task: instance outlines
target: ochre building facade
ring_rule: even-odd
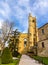
[[[26,53],[31,50],[32,51],[34,50],[32,49],[33,47],[37,50],[34,51],[40,56],[48,56],[48,23],[39,28],[37,28],[36,21],[36,17],[34,17],[30,14],[29,13],[28,20],[28,33],[20,33],[18,38],[17,36],[17,39],[19,39],[19,43],[17,43],[18,45],[17,44],[18,52],[22,54]],[[11,39],[14,39],[12,36]]]
[[[18,30],[14,31],[13,35],[11,32],[9,36],[9,37],[11,41],[10,43],[14,43],[12,44],[16,43],[17,44],[16,47],[17,45],[16,50],[18,50],[18,52],[22,54],[26,53],[31,50],[32,51],[34,51],[33,48],[35,48],[35,52],[36,52],[35,55],[36,53],[40,56],[43,56],[48,57],[48,23],[47,23],[39,28],[37,28],[36,21],[36,17],[34,17],[30,14],[29,13],[28,20],[28,32],[26,33],[17,32],[17,31]],[[2,46],[0,43],[0,52],[2,49],[1,50]]]
[[[37,32],[38,34],[36,24],[36,17],[32,17],[31,13],[30,15],[29,13],[28,20],[28,33],[20,33],[18,39],[19,39],[18,48],[18,52],[22,54],[22,53],[26,53],[28,51],[37,43],[38,39],[37,35],[38,36]]]

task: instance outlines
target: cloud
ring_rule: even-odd
[[[48,14],[47,16],[48,10],[48,0],[37,0],[33,5],[32,9],[32,13],[34,13],[37,18],[37,22],[38,26],[39,27],[48,22],[47,17],[48,19]]]
[[[34,11],[34,13],[37,13],[42,16],[42,15],[46,15],[48,11],[47,7],[48,9],[48,0],[38,0],[38,1],[34,3],[32,11]],[[41,12],[41,13],[40,14],[40,12]]]
[[[6,19],[7,18],[8,20],[10,13],[10,8],[8,4],[9,3],[4,2],[0,2],[0,6],[1,4],[0,9],[0,13],[2,16],[3,17]]]
[[[35,0],[37,1],[33,3],[32,2],[33,6],[31,6],[29,1],[31,0],[18,0],[17,6],[15,6],[16,11],[16,15],[15,13],[16,17],[21,21],[18,23],[22,24],[22,26],[26,29],[22,31],[26,31],[28,28],[28,16],[30,12],[33,16],[37,16],[36,17],[38,21],[37,21],[38,25],[39,25],[39,21],[38,23],[39,20],[39,17],[47,15],[48,9],[47,11],[48,5],[47,0]],[[44,21],[41,21],[41,23],[44,23]]]
[[[3,19],[0,19],[0,29],[1,29],[3,21]]]
[[[46,20],[44,21],[44,18],[48,17],[47,13],[48,13],[48,0],[36,0],[34,1],[34,0],[5,0],[5,1],[2,0],[2,2],[0,2],[1,6],[0,6],[0,13],[4,19],[9,19],[9,20],[13,20],[13,17],[14,17],[14,22],[15,20],[19,20],[17,21],[19,23],[19,25],[15,27],[17,28],[20,29],[21,31],[23,32],[28,30],[28,16],[30,12],[32,14],[32,16],[36,16],[37,19],[38,27],[40,24],[38,21],[40,20],[43,20],[43,21],[41,21],[41,24],[46,22]],[[40,17],[42,17],[42,19]],[[2,19],[2,18],[1,18]],[[48,21],[48,20],[47,20]],[[16,22],[15,22],[16,23]],[[22,30],[21,30],[22,29]]]

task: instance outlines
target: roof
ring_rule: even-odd
[[[45,24],[42,26],[37,29],[39,29],[43,27],[48,24],[47,22],[46,24]]]

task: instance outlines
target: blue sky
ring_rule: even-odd
[[[2,21],[9,20],[9,21],[13,21],[15,24],[15,30],[16,28],[20,30],[19,31],[23,32],[27,32],[28,28],[28,16],[30,12],[32,15],[32,16],[36,16],[37,26],[39,27],[48,22],[48,0],[0,0],[0,29],[2,25]]]

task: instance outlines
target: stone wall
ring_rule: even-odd
[[[42,27],[38,29],[38,35],[39,39],[38,44],[38,54],[39,56],[43,56],[47,57],[48,55],[48,23],[42,26]],[[45,31],[42,31],[43,30]]]

